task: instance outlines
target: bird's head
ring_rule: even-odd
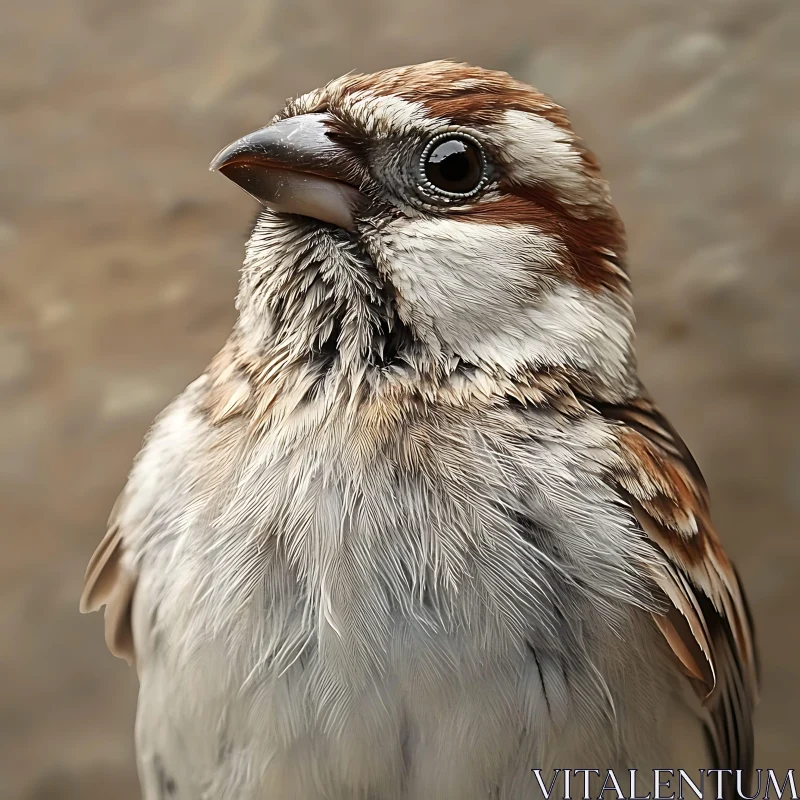
[[[504,74],[443,60],[369,75],[348,75],[290,102],[269,125],[225,147],[211,164],[265,205],[249,242],[239,306],[246,336],[271,340],[289,360],[323,359],[363,374],[437,382],[468,373],[523,382],[532,374],[564,374],[596,394],[617,399],[635,383],[630,296],[626,272],[624,232],[595,159],[574,134],[564,110],[540,92]]]

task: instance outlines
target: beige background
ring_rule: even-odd
[[[0,798],[126,800],[137,797],[131,737],[136,684],[132,672],[104,650],[100,615],[80,618],[76,608],[83,570],[150,420],[208,361],[231,327],[237,271],[253,207],[242,192],[206,168],[216,149],[266,121],[287,96],[307,90],[341,73],[449,56],[511,71],[552,94],[571,110],[577,126],[602,159],[630,234],[642,373],[707,472],[723,538],[739,565],[759,625],[763,664],[763,700],[758,712],[758,763],[764,767],[800,769],[800,636],[797,577],[800,560],[800,441],[796,419],[800,394],[800,227],[800,3],[795,0],[337,0],[24,0],[0,0],[0,535]]]

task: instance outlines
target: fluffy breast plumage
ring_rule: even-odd
[[[568,421],[554,412],[519,409],[503,402],[472,410],[417,407],[399,416],[386,407],[370,407],[349,419],[333,419],[310,408],[303,416],[257,435],[236,418],[216,425],[196,409],[207,382],[202,379],[160,419],[133,473],[123,520],[139,575],[134,611],[134,635],[142,684],[138,728],[142,773],[160,786],[165,780],[211,797],[316,796],[352,797],[356,789],[386,797],[475,797],[474,787],[529,786],[531,768],[570,756],[627,764],[636,739],[624,737],[660,717],[674,688],[669,673],[652,670],[641,656],[657,637],[647,612],[657,604],[636,563],[651,557],[602,479],[608,434],[597,420]],[[651,734],[646,747],[659,755],[659,741]],[[619,637],[648,647],[619,647]]]

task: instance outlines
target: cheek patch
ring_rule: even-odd
[[[630,312],[624,299],[609,291],[593,292],[557,276],[565,255],[562,243],[528,226],[513,227],[464,221],[455,218],[400,220],[381,231],[380,241],[367,242],[372,258],[396,288],[398,309],[404,322],[414,327],[416,335],[446,353],[456,354],[473,363],[514,374],[531,367],[563,366],[584,369],[617,379],[627,368],[632,332]]]
[[[416,318],[428,325],[457,329],[466,313],[474,325],[494,326],[497,316],[523,307],[540,289],[545,276],[553,274],[564,257],[563,250],[558,241],[529,227],[510,230],[506,227],[471,222],[454,218],[407,219],[391,224],[382,233],[377,255],[384,254],[383,265],[396,289],[401,303],[405,301]]]

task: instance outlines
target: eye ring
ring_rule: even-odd
[[[441,132],[430,139],[421,153],[418,166],[419,190],[425,195],[447,204],[462,202],[476,196],[488,183],[488,167],[483,147],[475,137],[460,130],[456,129]]]

